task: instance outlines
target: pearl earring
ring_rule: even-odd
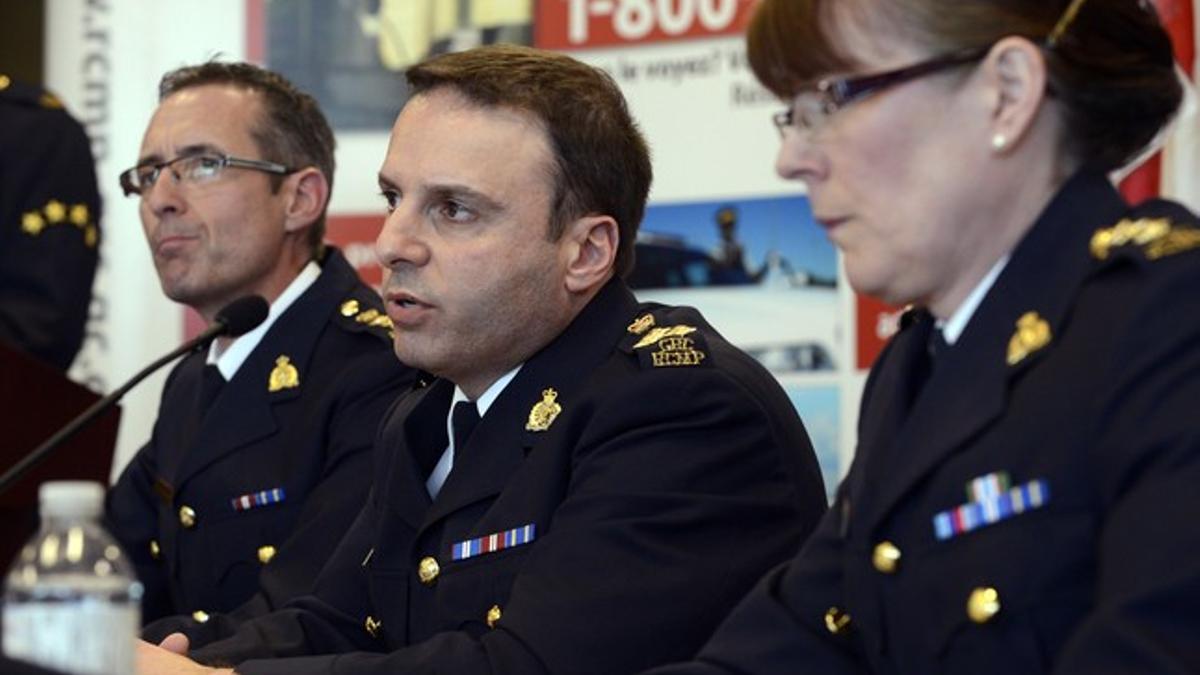
[[[993,134],[991,141],[991,145],[994,151],[1001,151],[1007,146],[1008,140],[1004,134],[1000,133]]]

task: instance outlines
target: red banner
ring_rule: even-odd
[[[856,336],[855,367],[859,369],[869,369],[886,343],[898,330],[900,317],[904,308],[896,308],[868,296],[856,294],[855,311]]]
[[[378,289],[382,283],[383,271],[374,252],[374,243],[379,234],[384,218],[383,214],[364,214],[360,215],[340,214],[330,214],[327,219],[326,241],[340,248],[349,262],[358,272],[363,281]]]
[[[539,47],[558,50],[652,43],[739,33],[744,30],[757,0],[537,0],[534,21],[534,44]]]

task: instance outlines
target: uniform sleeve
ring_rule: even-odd
[[[193,650],[190,655],[196,662],[212,665],[236,664],[247,660],[310,654],[347,652],[370,649],[371,645],[357,618],[369,614],[368,590],[361,569],[366,563],[363,552],[370,550],[382,507],[371,493],[315,582],[311,594],[294,600],[284,608],[243,621],[232,627],[233,634],[209,645]],[[322,672],[311,662],[306,665],[316,672]]]
[[[310,593],[314,581],[357,516],[370,485],[372,442],[386,410],[410,383],[413,371],[400,365],[389,350],[380,350],[377,354],[362,359],[340,376],[333,396],[336,401],[324,423],[313,427],[322,431],[326,440],[326,460],[322,478],[305,500],[303,509],[290,535],[278,547],[277,553],[259,575],[260,590],[244,604],[228,614],[214,614],[203,624],[187,616],[170,616],[155,622],[143,629],[142,638],[156,643],[171,632],[185,632],[195,648],[233,635],[240,624],[278,609],[292,599]]]
[[[1200,642],[1196,638],[1195,610],[1200,603],[1200,531],[1194,523],[1200,504],[1200,427],[1196,414],[1200,393],[1200,296],[1196,292],[1200,273],[1179,275],[1140,299],[1112,294],[1114,302],[1140,302],[1144,310],[1130,321],[1120,355],[1111,365],[1113,390],[1098,398],[1099,444],[1094,450],[1096,476],[1106,513],[1100,526],[1095,604],[1066,645],[1053,672],[1061,675],[1095,675],[1149,673],[1193,673],[1200,670]],[[1197,267],[1197,255],[1192,255],[1153,264]]]
[[[655,664],[690,656],[730,607],[752,586],[762,571],[793,554],[824,506],[823,495],[813,513],[799,513],[796,487],[779,460],[780,445],[789,441],[772,432],[771,415],[795,415],[794,410],[767,409],[718,370],[683,370],[651,372],[626,389],[597,403],[572,453],[565,453],[570,480],[546,532],[507,576],[496,568],[480,575],[480,582],[512,589],[494,629],[479,631],[471,624],[388,654],[356,652],[312,658],[249,661],[238,665],[238,673],[380,673],[486,675],[533,675],[537,673],[619,674],[636,672]],[[291,627],[310,636],[307,653],[319,653],[310,645],[332,633],[366,635],[348,597],[292,616]]]
[[[32,107],[15,113],[13,105],[0,108],[0,114],[18,116],[0,132],[0,175],[4,175],[0,191],[0,315],[0,338],[64,370],[68,368],[82,344],[94,277],[98,261],[100,201],[89,140],[82,127],[62,110]]]

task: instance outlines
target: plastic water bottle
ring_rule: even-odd
[[[39,489],[40,530],[22,551],[10,570],[5,586],[2,616],[4,654],[68,673],[83,674],[125,675],[134,672],[135,641],[140,624],[141,586],[126,555],[100,524],[105,489],[98,483],[65,481],[44,483]]]

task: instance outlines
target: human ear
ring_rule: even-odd
[[[1046,96],[1047,68],[1042,50],[1025,38],[1011,36],[1002,39],[992,47],[981,66],[989,103],[990,115],[989,126],[990,136],[987,141],[995,153],[1005,153],[1020,143],[1034,125]]]
[[[314,167],[306,167],[286,177],[281,189],[286,194],[285,231],[292,232],[304,229],[310,226],[319,218],[325,207],[330,193],[328,182],[323,174]]]
[[[620,237],[617,222],[611,216],[589,215],[573,221],[563,233],[561,249],[565,257],[565,288],[572,293],[586,292],[606,282],[614,273],[614,264]]]

